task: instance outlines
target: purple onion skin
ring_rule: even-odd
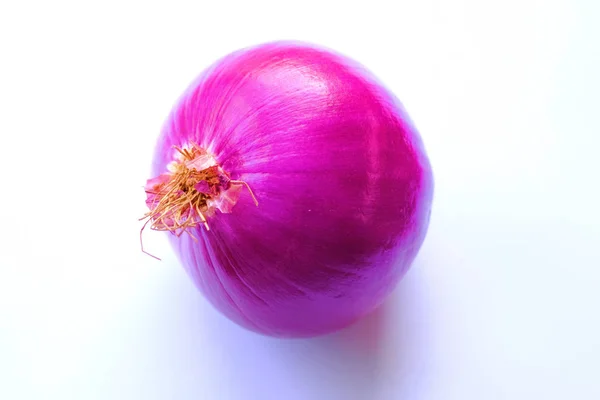
[[[195,143],[213,154],[221,166],[231,177],[248,183],[259,202],[258,208],[246,189],[230,214],[218,213],[209,219],[210,231],[199,225],[192,232],[199,240],[195,241],[188,235],[170,235],[175,252],[192,280],[214,307],[239,325],[262,334],[279,337],[307,337],[325,334],[341,329],[373,310],[384,301],[406,272],[420,249],[428,228],[433,192],[432,170],[420,137],[398,100],[360,65],[332,51],[301,43],[276,42],[241,50],[221,59],[194,81],[175,105],[164,126],[156,148],[153,164],[154,177],[163,173],[176,154],[172,147]]]

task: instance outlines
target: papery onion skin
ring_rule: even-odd
[[[191,84],[176,104],[163,127],[154,155],[153,177],[163,174],[176,155],[173,147],[194,144],[208,151],[231,178],[246,182],[258,200],[258,208],[247,191],[242,192],[231,213],[218,212],[208,219],[209,231],[200,225],[191,230],[198,242],[189,235],[170,235],[175,251],[190,277],[209,301],[228,318],[253,331],[277,337],[306,337],[324,334],[345,327],[381,304],[409,268],[421,246],[428,228],[433,194],[433,175],[421,138],[397,99],[360,65],[332,51],[308,44],[292,42],[274,42],[238,51],[218,61]]]

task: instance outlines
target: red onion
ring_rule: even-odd
[[[193,82],[174,107],[163,128],[154,154],[153,177],[147,184],[147,221],[153,229],[169,231],[176,253],[193,281],[215,308],[240,325],[260,333],[282,337],[305,337],[327,333],[344,327],[379,306],[409,268],[423,241],[428,227],[433,191],[432,171],[421,139],[399,102],[360,65],[336,53],[310,45],[282,42],[265,44],[236,52],[218,61]]]

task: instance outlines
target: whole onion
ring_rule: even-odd
[[[377,307],[395,287],[416,256],[428,229],[433,191],[433,174],[420,137],[397,99],[360,65],[334,52],[311,45],[279,41],[241,50],[222,58],[195,80],[175,105],[164,126],[154,153],[153,176],[146,184],[148,212],[145,217],[153,229],[171,232],[172,245],[188,274],[208,300],[231,320],[253,331],[280,337],[305,337],[328,333],[346,326]]]

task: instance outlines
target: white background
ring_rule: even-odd
[[[382,399],[600,399],[600,111],[600,5],[599,1],[541,0],[298,1],[191,2],[113,1],[5,1],[0,4],[0,371],[0,399],[291,399],[327,400]],[[198,293],[175,260],[162,234],[147,234],[148,249],[164,258],[160,263],[139,252],[139,218],[145,210],[142,186],[148,176],[151,153],[160,126],[177,97],[197,74],[216,59],[241,47],[277,39],[301,39],[331,47],[364,63],[400,97],[422,133],[436,176],[436,197],[429,235],[414,265],[390,300],[376,313],[342,332],[311,340],[275,340],[245,331],[217,314]]]

